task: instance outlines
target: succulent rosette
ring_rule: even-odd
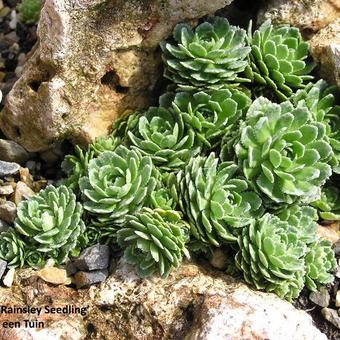
[[[244,175],[257,191],[266,195],[270,202],[291,204],[299,200],[309,202],[320,196],[320,188],[330,176],[333,171],[328,163],[332,157],[333,152],[326,134],[326,129],[324,124],[315,121],[307,108],[294,108],[290,101],[279,104],[273,103],[262,97],[254,101],[247,113],[245,121],[240,128],[239,139],[235,146],[235,150],[239,165]]]
[[[81,218],[83,209],[80,203],[76,202],[76,196],[70,189],[65,186],[55,187],[51,185],[28,200],[20,203],[18,207],[17,217],[15,221],[15,230],[24,237],[26,243],[30,245],[39,252],[45,253],[56,252],[58,261],[63,262],[66,258],[68,254],[76,245],[78,237],[84,230],[84,224]]]
[[[12,229],[0,232],[0,259],[6,261],[8,266],[14,268],[21,267],[24,265],[25,255],[25,244],[19,235]]]
[[[121,142],[120,138],[110,135],[108,136],[101,136],[96,138],[89,146],[89,150],[93,151],[94,157],[97,157],[102,153],[106,151],[114,151]]]
[[[119,139],[123,142],[125,142],[127,138],[127,132],[131,130],[134,130],[138,124],[139,118],[141,115],[141,113],[137,111],[126,111],[126,112],[121,115],[123,116],[118,117],[114,122],[112,126],[111,132],[111,136]]]
[[[135,265],[139,275],[146,277],[158,272],[163,277],[167,277],[171,269],[180,266],[183,256],[190,257],[185,245],[188,239],[189,232],[186,224],[181,220],[181,216],[178,212],[174,211],[158,209],[153,210],[148,208],[145,208],[134,215],[129,215],[125,226],[117,232],[118,242],[124,250],[124,257],[128,263]]]
[[[197,92],[188,92],[170,93],[162,96],[160,100],[161,105],[171,105],[175,113],[183,117],[184,123],[190,128],[194,130],[198,140],[210,149],[216,147],[220,142],[221,137],[227,135],[232,128],[234,124],[242,115],[250,105],[251,101],[249,97],[241,91],[233,89],[222,89],[205,92],[203,91]]]
[[[254,217],[260,216],[263,212],[261,199],[256,193],[250,190],[246,181],[236,175],[237,165],[231,162],[225,162],[220,164],[214,153],[210,153],[209,157],[194,157],[184,169],[177,174],[178,186],[178,190],[180,198],[179,202],[182,210],[188,217],[191,228],[191,232],[195,238],[205,243],[218,246],[224,241],[236,241],[236,229],[241,227],[248,223]]]
[[[326,115],[325,120],[328,124],[329,128],[329,137],[330,143],[333,149],[334,154],[333,158],[331,162],[333,172],[337,174],[340,174],[340,106],[336,104]]]
[[[329,221],[340,221],[340,192],[338,188],[338,184],[336,182],[330,181],[323,187],[321,191],[321,195],[320,199],[311,203],[312,206],[318,209],[319,215],[322,220]]]
[[[228,84],[233,84],[247,80],[240,76],[247,65],[247,57],[251,49],[246,46],[246,33],[243,29],[230,25],[225,18],[217,17],[211,17],[205,22],[196,27],[194,31],[188,24],[178,24],[175,28],[173,33],[174,43],[166,42],[161,44],[165,69],[164,76],[171,80],[183,89],[196,89],[211,88],[218,89],[224,87]]]
[[[116,148],[114,152],[109,151],[101,153],[98,158],[91,160],[88,166],[88,174],[80,179],[80,188],[83,195],[84,209],[96,217],[96,220],[100,223],[108,223],[121,224],[125,222],[126,214],[131,214],[139,210],[156,186],[157,180],[157,173],[149,156],[144,156],[137,150],[128,150],[125,146],[121,145]]]
[[[334,275],[332,275],[332,271],[334,271],[337,265],[335,257],[334,252],[329,241],[327,240],[319,240],[309,246],[308,252],[305,258],[306,266],[306,286],[312,291],[316,291],[322,285],[334,282]]]
[[[308,43],[303,41],[298,28],[292,27],[285,25],[273,26],[268,19],[252,34],[250,25],[248,32],[248,42],[251,47],[251,51],[249,59],[250,62],[246,69],[245,74],[253,82],[260,86],[272,88],[280,100],[285,100],[294,93],[296,89],[303,88],[307,82],[314,78],[310,74],[316,64],[308,61],[309,52],[308,51],[309,47]]]
[[[162,107],[158,108],[152,106],[145,114],[139,117],[138,125],[133,131],[128,131],[128,135],[131,141],[133,149],[137,150],[143,155],[151,157],[154,164],[164,171],[175,171],[186,164],[190,158],[197,154],[200,150],[200,146],[195,136],[194,130],[184,124],[183,117],[171,110],[166,109]]]
[[[86,151],[82,149],[78,146],[75,146],[74,154],[66,155],[61,165],[62,169],[67,176],[68,177],[61,182],[71,189],[75,190],[75,191],[79,190],[79,179],[86,174],[89,161],[95,157],[93,150]]]
[[[261,218],[256,220],[252,220],[250,224],[242,229],[242,233],[238,238],[239,250],[235,258],[237,267],[243,272],[244,278],[248,283],[253,285],[258,289],[264,289],[275,293],[282,298],[290,300],[297,297],[302,289],[304,284],[305,266],[304,258],[307,252],[307,246],[297,235],[298,228],[304,228],[304,225],[292,225],[276,216],[267,213]]]
[[[43,268],[46,262],[46,254],[40,252],[33,248],[28,248],[25,252],[25,263],[30,267],[36,269],[38,269]]]

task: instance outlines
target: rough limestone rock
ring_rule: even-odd
[[[106,133],[115,117],[127,109],[143,108],[153,103],[156,96],[152,94],[161,73],[161,60],[158,46],[160,41],[169,36],[176,23],[184,21],[193,21],[228,5],[233,0],[181,0],[119,0],[115,1],[97,0],[46,0],[42,10],[38,30],[38,43],[20,78],[7,97],[5,107],[0,117],[0,127],[7,137],[19,143],[29,151],[42,151],[52,147],[56,141],[66,139],[82,144],[88,143],[95,137]]]
[[[320,30],[317,34],[314,35],[310,42],[312,56],[320,65],[320,71],[319,69],[320,76],[326,79],[331,83],[336,84],[340,87],[340,11],[339,13],[339,19]]]
[[[68,306],[85,308],[85,313],[52,314],[43,313],[37,319],[45,323],[45,329],[18,329],[14,330],[2,329],[1,340],[30,339],[116,339],[201,339],[269,339],[276,340],[291,339],[326,340],[326,336],[313,325],[310,316],[305,312],[296,310],[293,306],[274,295],[251,290],[245,285],[219,272],[204,266],[186,263],[171,273],[167,279],[156,277],[142,279],[136,275],[134,269],[123,261],[119,261],[113,273],[103,284],[86,289],[77,290],[63,286],[53,286],[45,283],[30,270],[17,273],[15,284],[9,289],[0,288],[0,305],[9,305],[38,307],[47,305],[63,307]],[[22,321],[27,316],[23,315],[8,316],[1,314],[0,321],[6,319]]]
[[[271,0],[269,1],[265,1],[265,6],[258,12],[258,23],[260,23],[267,19],[271,19],[274,23],[289,23],[292,25],[300,28],[306,38],[336,20],[340,15],[340,8],[338,0]]]

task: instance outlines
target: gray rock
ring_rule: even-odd
[[[90,271],[95,270],[106,269],[109,265],[109,246],[105,245],[96,244],[96,245],[90,247],[84,250],[74,262],[74,266],[78,269],[84,271]]]
[[[322,314],[325,319],[331,323],[336,327],[339,329],[340,329],[340,316],[339,316],[337,311],[333,309],[329,308],[323,308],[321,311]]]
[[[20,166],[19,164],[13,162],[9,162],[3,161],[0,160],[0,178],[3,177],[17,174],[19,172]]]
[[[68,261],[70,262],[67,262],[65,268],[68,276],[71,276],[75,274],[78,270],[74,263],[72,261]]]
[[[106,279],[108,275],[108,271],[106,269],[104,270],[99,270],[90,272],[86,272],[82,271],[76,273],[74,277],[74,281],[73,281],[76,285],[78,289],[81,288],[88,287],[94,284],[102,282]]]
[[[333,248],[335,255],[340,255],[340,240],[338,241],[334,244]]]
[[[15,274],[15,268],[10,268],[9,270],[3,278],[3,284],[7,287],[11,287],[13,283]]]
[[[319,306],[323,307],[327,307],[329,304],[330,300],[330,296],[327,290],[328,289],[322,288],[319,291],[313,292],[310,293],[309,298],[312,302]]]
[[[0,279],[1,279],[7,267],[7,262],[1,259],[0,260]]]
[[[0,219],[8,223],[13,223],[16,217],[17,210],[16,206],[13,202],[9,201],[7,201],[0,205]]]
[[[1,160],[9,162],[13,162],[21,164],[24,164],[27,160],[29,156],[26,150],[21,146],[15,142],[13,141],[8,140],[0,139],[0,155]]]
[[[7,230],[10,226],[4,221],[0,219],[0,232],[3,231]]]

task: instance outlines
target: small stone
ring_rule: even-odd
[[[70,262],[67,262],[65,268],[68,276],[73,276],[78,270],[77,268],[72,261],[68,261]]]
[[[8,162],[0,160],[0,178],[3,177],[11,175],[14,175],[18,173],[20,168],[20,165],[16,163],[12,162]]]
[[[10,226],[4,221],[0,219],[0,232],[8,230],[8,229]]]
[[[11,11],[9,7],[5,7],[1,9],[0,12],[0,17],[4,17],[8,15],[10,12]]]
[[[7,267],[7,262],[1,259],[0,260],[0,279],[1,279]]]
[[[85,271],[89,271],[102,269],[106,269],[109,264],[109,246],[105,245],[96,244],[82,251],[78,258],[73,261],[74,265],[80,270]]]
[[[30,160],[28,161],[27,161],[25,165],[26,167],[27,168],[28,168],[30,172],[34,172],[36,168],[36,162],[31,160]]]
[[[5,203],[0,204],[0,219],[6,222],[11,224],[15,222],[14,221],[16,217],[17,210],[16,206],[13,202],[9,201],[3,202]]]
[[[18,78],[22,75],[23,71],[23,66],[17,66],[15,69],[15,74]]]
[[[221,250],[220,248],[216,248],[213,252],[212,258],[209,261],[212,266],[216,268],[221,270],[226,269],[226,268],[228,261],[227,261],[228,259],[226,253]]]
[[[331,323],[336,327],[339,329],[340,329],[340,317],[335,309],[328,308],[324,307],[326,308],[322,308],[321,312],[324,318]]]
[[[47,260],[44,266],[44,268],[53,267],[54,267],[55,263],[55,260],[51,258]]]
[[[80,271],[75,274],[73,282],[76,284],[77,289],[82,288],[88,287],[94,284],[102,282],[106,279],[108,275],[108,271],[106,269],[104,270],[100,270],[89,272]]]
[[[18,66],[23,66],[27,59],[27,58],[25,53],[20,53],[18,57]]]
[[[35,192],[39,192],[40,190],[45,188],[47,185],[47,180],[43,179],[42,180],[36,181],[33,183],[33,189]]]
[[[24,182],[19,181],[17,183],[13,197],[13,202],[18,206],[21,201],[26,200],[33,196],[35,194],[33,190],[27,186]]]
[[[10,15],[11,19],[9,23],[9,27],[13,30],[16,28],[17,24],[17,15],[15,10],[12,10],[11,15],[11,17]]]
[[[335,277],[339,278],[340,280],[340,265],[338,265],[335,272]]]
[[[15,274],[15,270],[14,268],[10,268],[8,272],[6,274],[3,279],[3,284],[7,287],[11,287],[13,283]]]
[[[9,162],[13,162],[21,164],[23,164],[27,161],[29,156],[27,151],[21,146],[15,142],[10,140],[0,139],[0,154],[1,160]]]
[[[25,183],[28,187],[32,188],[33,184],[33,178],[29,172],[29,169],[27,168],[25,168],[21,167],[19,171],[20,175],[20,180]]]
[[[37,276],[39,277],[46,282],[51,283],[57,285],[67,285],[71,283],[71,279],[67,276],[66,270],[54,267],[45,267],[37,272]]]
[[[309,298],[312,302],[319,306],[323,307],[327,307],[329,304],[330,300],[330,296],[328,291],[324,287],[319,290],[320,291],[312,292],[310,293]]]
[[[340,290],[338,290],[336,294],[335,302],[335,306],[338,307],[340,307]]]
[[[3,0],[0,0],[0,9],[1,11],[4,7]]]
[[[335,243],[333,248],[335,255],[340,255],[340,240]]]
[[[333,244],[335,244],[340,238],[339,234],[332,228],[318,225],[317,232],[318,236],[322,239],[324,239],[328,240]]]
[[[9,195],[13,193],[14,191],[13,186],[11,185],[3,185],[5,186],[0,186],[0,195],[8,196]]]

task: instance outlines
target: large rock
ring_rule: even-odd
[[[340,9],[338,0],[270,0],[265,2],[265,6],[258,12],[258,22],[260,23],[267,19],[271,19],[274,23],[289,23],[294,26],[299,27],[304,35],[308,37],[339,18],[340,13]]]
[[[158,43],[170,35],[175,24],[181,21],[191,21],[211,13],[229,4],[233,0],[181,0],[133,0],[129,1],[83,0],[46,0],[42,11],[38,29],[38,43],[20,78],[7,97],[6,104],[0,118],[0,126],[6,136],[22,145],[29,151],[42,151],[51,147],[58,140],[67,139],[84,145],[95,137],[106,133],[115,117],[127,109],[142,108],[152,104],[157,97],[153,95],[153,91],[162,71]]]
[[[156,277],[145,279],[138,277],[132,267],[120,260],[114,273],[101,286],[77,291],[63,286],[55,287],[45,283],[35,276],[31,270],[17,273],[15,284],[9,289],[0,289],[0,305],[13,306],[71,306],[85,309],[83,315],[79,313],[49,314],[44,313],[36,319],[46,322],[44,329],[20,329],[0,335],[2,340],[22,339],[23,334],[18,334],[24,331],[29,339],[98,339],[102,338],[119,340],[124,339],[215,339],[290,339],[327,340],[325,336],[313,325],[310,316],[305,312],[296,310],[292,305],[272,294],[257,292],[223,274],[203,266],[187,263],[171,273],[167,279]],[[28,316],[15,314],[15,320],[21,321]],[[0,322],[8,318],[8,315],[0,314]]]

